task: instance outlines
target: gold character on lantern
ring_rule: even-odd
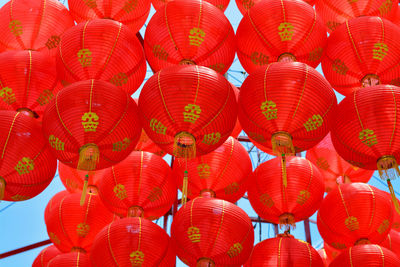
[[[195,227],[196,226],[192,226],[188,228],[187,233],[188,237],[191,241],[193,243],[197,243],[201,241],[201,236],[199,228]]]
[[[145,254],[141,251],[137,250],[138,251],[134,251],[130,254],[130,258],[131,266],[134,267],[141,267],[144,261]]]
[[[118,184],[114,186],[113,191],[115,193],[116,197],[120,199],[121,200],[125,200],[123,199],[127,198],[127,192],[124,185],[120,184]]]
[[[390,223],[388,219],[387,219],[385,220],[384,220],[377,230],[379,234],[383,234],[388,229],[390,225]]]
[[[209,145],[213,145],[219,142],[220,138],[221,138],[221,134],[218,132],[215,133],[205,134],[203,139],[202,143]]]
[[[202,29],[195,27],[191,29],[189,35],[189,44],[193,46],[200,46],[204,40],[205,34],[205,33]]]
[[[195,123],[200,116],[201,112],[201,107],[195,104],[189,104],[184,107],[183,117],[185,122]]]
[[[26,174],[34,170],[34,161],[28,157],[23,157],[17,164],[14,168],[18,173],[20,175]]]
[[[63,142],[58,138],[53,135],[50,135],[49,138],[49,142],[50,146],[56,150],[60,151],[64,151],[64,149],[65,143]]]
[[[77,54],[78,59],[82,67],[87,67],[91,66],[92,60],[92,53],[89,49],[85,48],[84,48],[80,50],[79,50]]]
[[[96,8],[97,6],[96,0],[84,0],[85,4],[90,8]]]
[[[367,129],[363,129],[359,134],[359,138],[361,141],[363,143],[369,147],[373,147],[371,146],[378,144],[377,139],[376,135],[375,135],[373,130]],[[358,165],[352,164],[356,166]]]
[[[138,3],[138,0],[127,0],[124,5],[123,10],[127,13],[129,13],[135,9]]]
[[[0,91],[0,96],[3,100],[6,103],[10,105],[14,103],[16,100],[15,94],[14,93],[12,89],[8,87],[2,87]]]
[[[77,225],[77,227],[76,232],[77,230],[77,235],[81,237],[85,237],[89,232],[90,230],[90,226],[87,224],[83,222]]]
[[[393,2],[391,1],[393,0],[385,0],[387,1],[383,2],[379,8],[380,15],[382,16],[387,14],[391,11]]]
[[[277,119],[277,114],[278,110],[275,102],[266,100],[267,101],[262,102],[260,108],[262,112],[266,118],[268,120]]]
[[[21,23],[19,20],[11,20],[9,24],[9,27],[13,35],[18,36],[22,35],[23,33],[23,31]]]
[[[224,70],[225,66],[223,63],[218,63],[211,65],[208,67],[216,71],[217,72],[222,72]]]
[[[119,141],[115,143],[113,143],[113,147],[112,151],[121,151],[126,150],[129,146],[131,142],[131,140],[130,139],[126,137],[127,138],[125,138],[121,141]]]
[[[282,22],[278,27],[278,33],[281,39],[281,41],[291,41],[293,37],[294,33],[294,28],[292,24],[288,22]]]
[[[268,206],[266,207],[270,208],[274,206],[274,203],[271,197],[266,193],[265,193],[260,196],[260,202],[264,204],[262,205]]]
[[[335,21],[328,21],[326,24],[327,28],[328,28],[332,31],[334,31],[339,25],[340,27],[340,23]]]
[[[157,119],[153,118],[152,120],[151,118],[150,124],[150,128],[152,128],[152,130],[159,134],[161,134],[165,135],[166,133],[167,128],[159,121]]]
[[[59,245],[60,243],[60,239],[52,232],[50,232],[49,235],[50,238],[53,243]]]
[[[252,63],[259,66],[263,66],[268,64],[269,62],[269,57],[266,55],[260,52],[253,52],[251,55],[251,59]]]
[[[61,39],[60,36],[54,35],[52,35],[47,41],[45,45],[46,45],[46,47],[50,50],[56,48],[59,44]]]
[[[160,59],[161,60],[167,61],[165,60],[167,60],[169,55],[161,45],[155,45],[153,48],[153,52],[154,56]]]
[[[226,195],[231,195],[235,193],[239,190],[239,184],[235,182],[233,182],[233,183],[224,188],[224,191]]]
[[[249,10],[250,8],[254,6],[254,1],[252,0],[243,0],[242,2],[242,6],[243,6],[245,10]]]
[[[337,73],[342,75],[346,75],[348,70],[349,70],[347,66],[344,63],[344,62],[339,59],[335,59],[332,64],[332,67],[333,71],[337,72]]]
[[[384,43],[376,43],[374,44],[373,53],[373,59],[376,59],[382,61],[383,59],[387,54],[388,50],[388,46]]]
[[[45,89],[45,91],[44,89],[38,98],[37,101],[39,104],[39,105],[43,106],[47,104],[51,101],[54,96],[52,92],[49,90]]]
[[[357,218],[353,216],[348,216],[350,217],[346,218],[345,223],[346,227],[351,231],[354,231],[359,229],[359,223]]]
[[[158,200],[162,195],[162,189],[159,187],[154,187],[151,191],[148,197],[146,198],[151,202],[153,202]]]
[[[330,167],[328,162],[325,158],[321,157],[317,159],[316,164],[319,168],[324,170],[328,170],[329,168]]]
[[[301,205],[305,204],[310,197],[310,192],[306,190],[301,190],[303,191],[300,191],[296,202]]]
[[[242,252],[243,248],[243,247],[240,243],[236,243],[232,246],[231,246],[227,253],[230,258],[236,257],[237,256]]]
[[[199,164],[197,167],[198,174],[200,179],[208,179],[211,172],[210,171],[210,166],[206,163],[201,163],[203,164]]]
[[[319,61],[321,59],[323,52],[323,48],[319,47],[316,48],[312,51],[310,52],[308,60],[311,61]]]
[[[318,115],[313,115],[312,118],[310,118],[303,124],[307,132],[314,130],[322,126],[323,122],[323,117],[322,119],[321,115],[317,114]]]
[[[82,117],[82,125],[84,129],[85,132],[96,132],[96,130],[99,124],[99,118],[97,114],[93,112],[86,112]]]
[[[116,74],[110,79],[110,83],[111,83],[117,86],[121,86],[127,83],[128,82],[128,78],[127,74],[121,72]]]
[[[23,196],[18,194],[11,197],[11,199],[13,199],[15,201],[22,201],[27,200],[31,197],[25,196]]]

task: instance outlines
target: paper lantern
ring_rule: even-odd
[[[363,183],[340,184],[338,187],[332,190],[324,199],[319,210],[317,217],[317,221],[318,229],[324,241],[334,248],[339,249],[345,249],[359,244],[380,243],[385,239],[391,228],[393,212],[391,203],[384,192],[372,186]]]
[[[381,84],[391,84],[400,85],[400,66],[396,65],[400,58],[400,28],[396,25],[389,21],[378,17],[372,17],[366,16],[351,20],[338,27],[329,37],[322,61],[322,69],[325,76],[335,90],[344,95],[350,95],[353,91],[357,90],[361,87],[366,87]]]
[[[321,74],[314,69],[303,63],[296,62],[286,63],[279,62],[260,68],[248,76],[241,87],[239,98],[239,109],[238,116],[243,129],[259,148],[267,147],[267,153],[272,150],[277,154],[297,153],[311,148],[324,138],[329,131],[328,127],[332,111],[336,106],[336,97],[331,87]]]
[[[47,264],[55,257],[61,254],[63,252],[61,252],[53,245],[51,245],[43,249],[35,259],[32,265],[32,267],[47,267]]]
[[[177,254],[181,261],[190,266],[207,266],[211,267],[220,266],[239,266],[245,263],[252,251],[254,239],[254,230],[250,219],[245,212],[235,205],[227,201],[206,197],[197,197],[189,202],[180,209],[175,216],[171,228],[171,236],[177,250]]]
[[[0,8],[0,34],[1,38],[0,47],[0,52],[7,50],[28,50],[43,51],[53,56],[55,55],[60,39],[62,33],[67,29],[74,25],[73,19],[63,4],[56,0],[11,0]]]
[[[61,87],[61,85],[58,80],[54,59],[47,54],[29,50],[27,51],[11,51],[0,53],[0,110],[14,110],[22,112],[33,117],[41,119],[47,104],[50,102]]]
[[[328,261],[331,262],[341,253],[341,250],[337,249],[334,248],[325,242],[324,243],[324,249],[327,256]]]
[[[325,185],[325,193],[330,191],[337,186],[338,183],[360,182],[367,183],[373,175],[374,171],[362,169],[358,167],[352,165],[340,157],[337,153],[332,143],[330,133],[322,140],[322,141],[312,148],[307,151],[306,158],[316,165],[321,173],[324,179]]]
[[[188,172],[188,198],[192,199],[206,192],[217,198],[227,200],[234,203],[240,199],[247,190],[247,177],[252,171],[252,164],[248,153],[241,143],[232,137],[229,137],[221,146],[211,153],[201,156],[191,160],[187,160],[180,158],[175,159],[173,165],[173,177],[175,177],[178,185],[182,185],[184,177],[184,172],[186,168]]]
[[[400,233],[394,230],[390,230],[390,231],[386,239],[381,243],[380,242],[380,246],[384,247],[390,250],[398,257],[400,256]]]
[[[222,74],[226,72],[233,62],[236,50],[234,32],[230,23],[221,10],[206,1],[196,0],[176,0],[165,3],[165,8],[158,10],[152,17],[147,26],[144,41],[144,47],[147,60],[153,71],[156,72],[168,66],[177,65],[199,65],[209,67]]]
[[[59,161],[58,167],[58,171],[60,179],[66,189],[71,193],[78,193],[82,192],[85,183],[86,175],[88,175],[87,179],[88,183],[87,185],[94,193],[97,189],[99,182],[102,178],[104,170],[90,171],[89,172],[72,168],[60,162]]]
[[[72,267],[70,266],[79,267],[91,267],[92,265],[90,260],[89,255],[84,252],[77,251],[79,252],[75,252],[65,253],[57,256],[48,263],[47,267]]]
[[[322,20],[316,13],[312,6],[302,1],[296,0],[282,0],[280,1],[270,0],[261,1],[248,11],[240,22],[236,33],[238,56],[241,64],[245,70],[251,74],[258,68],[273,62],[281,61],[286,62],[296,61],[303,62],[315,68],[319,65],[325,44],[327,40],[326,30]]]
[[[225,11],[228,6],[230,2],[230,0],[205,0],[208,2],[220,9],[220,10]],[[172,0],[151,0],[153,7],[157,10],[164,8],[166,2],[170,2]]]
[[[60,78],[64,84],[68,84],[82,80],[95,79],[108,81],[121,89],[131,95],[139,88],[146,74],[146,62],[143,48],[136,36],[128,27],[119,22],[107,19],[98,19],[81,23],[67,30],[62,36],[57,56],[57,67]]]
[[[1,151],[0,164],[0,200],[11,201],[21,201],[29,199],[41,193],[51,182],[55,174],[57,166],[57,162],[50,150],[42,134],[40,123],[34,119],[17,112],[0,110],[0,147]]]
[[[240,122],[238,118],[237,120],[233,130],[231,134],[232,137],[237,138],[243,130],[240,124]],[[240,91],[236,86],[231,83],[230,83],[235,93],[236,99],[238,102],[238,99]]]
[[[95,266],[119,267],[138,266],[159,266],[168,252],[170,238],[162,228],[148,220],[136,217],[137,218],[124,218],[114,222],[103,228],[97,235],[92,247],[91,256],[91,260]],[[169,266],[173,266],[173,262],[169,262]]]
[[[249,9],[253,7],[253,6],[261,1],[262,0],[235,0],[237,6],[242,15],[245,15]],[[315,4],[315,0],[304,0],[304,1],[312,6]]]
[[[45,221],[48,234],[54,245],[61,251],[66,253],[72,251],[73,249],[81,251],[89,252],[96,234],[104,227],[113,221],[115,217],[103,204],[98,196],[93,194],[88,194],[88,195],[83,206],[80,205],[81,195],[76,193],[74,194],[67,194],[63,191],[54,196],[47,205],[45,212]]]
[[[329,259],[327,257],[327,253],[326,255],[325,249],[322,248],[322,249],[317,250],[317,251],[321,258],[323,262],[323,266],[326,267],[328,267],[330,263]]]
[[[328,267],[341,267],[345,266],[362,267],[366,266],[371,267],[395,267],[400,266],[400,261],[398,257],[392,252],[386,248],[370,244],[372,245],[360,245],[350,248],[343,252],[333,261],[331,263]]]
[[[98,0],[68,0],[68,4],[71,14],[75,20],[79,23],[89,20],[98,19],[109,19],[120,22],[127,26],[135,33],[139,31],[144,24],[149,14],[151,4],[151,0],[143,0],[139,1],[133,0],[118,1]]]

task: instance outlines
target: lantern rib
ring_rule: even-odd
[[[355,45],[351,32],[349,28],[349,26],[348,21],[345,22],[346,24],[348,35],[352,44],[354,50],[359,61],[362,67],[362,63],[363,63],[361,59],[356,46]]]
[[[118,267],[119,267],[119,265],[116,259],[111,245],[110,235],[110,231],[112,224],[113,226],[114,221],[112,222],[108,225],[107,236],[108,244],[111,255],[113,259],[117,266]]]
[[[97,77],[102,74],[100,72],[104,71],[108,64],[112,55],[113,55],[115,48],[119,40],[120,35],[122,27],[122,23],[119,23],[119,26],[117,36],[115,39],[115,41],[109,55],[108,56],[103,66],[99,71],[96,76]],[[136,67],[138,66],[137,64]]]
[[[393,113],[394,113],[394,124],[392,133],[391,138],[389,143],[389,147],[392,148],[392,144],[394,135],[395,133],[397,121],[397,103],[393,88],[391,85],[390,88],[392,92],[393,98],[395,109]]]
[[[163,105],[165,109],[168,114],[169,117],[174,124],[175,122],[170,113],[166,105],[163,93],[162,92],[161,84],[160,79],[161,74],[162,70],[161,69],[158,73],[157,78],[157,80],[159,91]]]
[[[35,30],[32,33],[32,35],[30,47],[31,49],[33,46],[34,41],[35,43],[36,38],[39,34],[46,9],[47,5],[46,7],[47,0],[43,0],[43,6],[42,10],[41,10],[36,22],[34,25]]]
[[[26,96],[23,100],[22,106],[26,106],[27,104],[27,98],[29,94],[31,81],[32,65],[32,57],[31,50],[28,51],[29,55],[29,70],[28,74],[26,87],[25,92],[25,96]]]
[[[1,159],[3,159],[5,151],[7,147],[10,136],[16,119],[20,113],[18,111],[15,115],[9,130],[7,138],[3,147],[3,149]]]
[[[213,250],[218,239],[221,231],[222,225],[224,221],[225,207],[225,201],[222,201],[222,211],[220,223],[219,225],[217,234],[215,238],[212,246],[208,252],[207,254],[211,254],[209,253]]]
[[[309,68],[308,65],[305,65],[306,71],[304,80],[304,84],[303,85],[301,94],[298,102],[296,108],[292,117],[292,119],[294,118],[300,105],[304,92],[306,85],[308,77],[309,72]]]

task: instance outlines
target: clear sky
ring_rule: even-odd
[[[6,202],[0,202],[0,253],[2,253],[28,245],[48,239],[44,219],[44,210],[48,202],[54,194],[64,189],[57,174],[53,181],[47,189],[38,196],[30,200],[16,203]],[[21,267],[30,266],[37,255],[44,247],[42,247],[1,260],[0,261],[0,267]],[[240,86],[246,76],[242,72],[243,70],[237,58],[228,73],[228,79],[237,86]],[[268,224],[262,224],[262,228],[257,224],[255,228],[255,243],[259,243],[258,242],[267,238],[274,237],[274,231],[272,225]],[[225,14],[231,22],[235,31],[242,17],[236,6],[234,0],[231,0],[230,4]],[[322,240],[318,232],[316,225],[311,224],[312,243],[315,248],[322,248]],[[257,216],[247,200],[243,199],[237,204],[251,216]],[[297,238],[305,240],[305,236],[303,223],[301,221],[292,233]],[[370,184],[375,186],[383,190],[388,191],[386,184],[380,180],[377,174],[371,180]],[[257,151],[254,149],[251,155],[254,168],[257,164]],[[400,190],[400,182],[396,179],[393,183],[395,190]],[[261,163],[270,157],[266,154],[261,154]],[[0,8],[8,1],[0,0]],[[177,266],[186,266],[178,260]],[[144,36],[145,26],[141,30],[142,36]],[[339,102],[343,97],[337,94]],[[151,75],[151,71],[148,71],[147,79]],[[162,218],[158,224],[162,227]],[[244,144],[248,149],[250,144]],[[137,97],[139,90],[133,97]],[[169,163],[169,157],[165,158]],[[316,220],[315,214],[312,219]],[[150,14],[154,13],[153,8]],[[321,72],[321,68],[316,69]]]

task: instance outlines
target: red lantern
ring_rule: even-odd
[[[205,0],[220,9],[221,11],[225,11],[228,6],[230,2],[230,0]],[[157,10],[164,8],[166,2],[170,2],[172,0],[151,0],[152,3],[154,8]]]
[[[141,29],[145,22],[149,14],[151,4],[151,0],[144,0],[138,1],[132,0],[120,1],[98,0],[68,0],[68,5],[73,18],[79,23],[89,20],[101,18],[115,20],[113,21],[118,21],[129,27],[135,33]]]
[[[325,251],[325,249],[321,249],[317,250],[317,251],[323,262],[323,266],[326,267],[328,267],[330,263],[330,262]]]
[[[51,182],[55,174],[57,166],[57,162],[51,153],[42,134],[40,123],[32,118],[13,111],[0,111],[0,147],[1,151],[0,164],[0,200],[11,201],[22,201],[34,197],[43,191]]]
[[[324,249],[327,256],[328,261],[331,262],[341,253],[341,250],[336,249],[332,247],[325,242],[324,243]]]
[[[243,130],[240,124],[239,119],[237,119],[236,123],[233,130],[231,134],[232,137],[237,138]],[[230,83],[235,93],[236,99],[237,102],[238,100],[238,99],[240,91],[236,86],[231,83]]]
[[[43,53],[27,50],[29,51],[12,51],[0,53],[0,96],[2,101],[0,101],[0,109],[4,110],[15,110],[23,112],[33,117],[42,119],[43,112],[47,105],[58,91],[61,87],[58,80],[54,59]]]
[[[378,17],[361,17],[349,21],[342,25],[330,35],[322,62],[322,67],[325,77],[331,84],[335,90],[344,95],[349,95],[354,91],[361,87],[366,87],[381,84],[393,84],[400,85],[400,66],[396,65],[400,58],[400,28],[396,25],[389,21]]]
[[[256,146],[260,144],[259,148],[267,147],[267,153],[271,150],[278,154],[287,153],[297,153],[312,147],[322,140],[329,130],[328,126],[332,111],[336,106],[336,97],[331,87],[321,74],[304,63],[293,62],[291,63],[274,63],[259,69],[248,76],[242,85],[239,97],[239,120],[244,130],[251,139],[255,141]]]
[[[171,170],[167,163],[160,157],[149,152],[137,151],[133,151],[125,160],[105,170],[99,183],[99,194],[103,202],[109,209],[120,217],[133,216],[143,216],[152,220],[156,219],[164,215],[170,209],[176,198],[177,188],[171,176]]]
[[[286,157],[282,158],[275,158],[260,165],[249,178],[248,198],[253,208],[259,216],[272,223],[281,224],[292,225],[309,217],[317,211],[323,198],[324,190],[324,184],[322,175],[316,167],[311,162],[304,158],[296,157]]]
[[[214,151],[208,154],[196,158],[189,161],[181,158],[175,159],[173,166],[173,175],[177,180],[177,184],[182,185],[184,177],[184,171],[188,170],[188,198],[192,199],[200,195],[204,192],[208,192],[214,197],[221,199],[227,200],[233,203],[237,201],[243,196],[247,189],[247,177],[252,171],[252,164],[247,151],[235,138],[229,137],[227,141]]]
[[[124,218],[114,222],[103,228],[97,235],[92,247],[91,256],[92,263],[96,266],[118,267],[121,266],[159,266],[168,252],[170,238],[162,228],[148,220],[136,217],[137,218]],[[171,261],[169,266],[173,266]]]
[[[152,17],[147,26],[144,41],[144,47],[147,60],[149,64],[154,72],[158,71],[168,66],[179,64],[188,65],[194,64],[209,67],[220,73],[224,73],[228,70],[232,63],[236,52],[234,31],[230,23],[221,10],[206,1],[196,0],[177,0],[165,3],[165,8],[158,10]]]
[[[350,184],[343,184],[339,185],[328,194],[323,201],[319,210],[317,218],[318,229],[323,239],[331,246],[337,249],[343,249],[351,247],[358,244],[375,243],[380,243],[385,239],[391,228],[393,212],[391,203],[384,192],[372,186],[362,183],[352,183]]]
[[[60,179],[64,186],[69,192],[74,193],[81,193],[83,189],[86,176],[87,175],[88,182],[87,186],[91,188],[92,190],[96,191],[100,180],[101,181],[104,170],[90,171],[89,172],[72,168],[60,162],[59,161],[58,170]]]
[[[378,16],[384,18],[392,19],[395,15],[398,8],[398,2],[394,1],[380,0],[373,1],[365,0],[358,1],[336,0],[319,0],[321,1],[316,1],[315,8],[317,12],[322,18],[329,32],[335,31],[341,24],[353,18],[365,16]]]
[[[70,266],[79,267],[90,267],[92,266],[89,255],[84,252],[77,251],[79,252],[74,252],[66,253],[59,255],[53,259],[48,263],[47,267],[72,267]]]
[[[330,133],[318,144],[309,150],[307,151],[306,158],[316,165],[321,173],[324,179],[325,185],[325,193],[330,191],[337,186],[338,183],[360,182],[367,183],[373,175],[374,171],[362,169],[358,167],[354,166],[350,164],[339,156],[336,151],[332,143]]]
[[[390,231],[387,237],[380,245],[381,246],[386,248],[392,251],[398,258],[400,255],[400,233],[394,230],[390,230]]]
[[[251,73],[261,66],[264,66],[272,62],[281,61],[285,62],[296,61],[303,62],[315,68],[319,65],[325,44],[327,40],[326,30],[322,20],[316,13],[312,6],[302,1],[294,0],[282,0],[280,1],[270,0],[261,1],[245,14],[238,27],[236,35],[238,50],[238,57],[242,66],[247,72]]]
[[[53,245],[52,245],[43,249],[35,259],[32,265],[32,267],[47,267],[47,264],[55,257],[61,254],[63,252],[61,252]]]
[[[239,266],[245,263],[252,251],[254,239],[254,230],[250,219],[244,211],[235,205],[226,201],[213,198],[203,197],[197,197],[189,202],[180,209],[175,216],[171,228],[171,236],[177,250],[178,257],[186,264],[190,266],[207,266],[211,267],[220,266]]]
[[[245,15],[249,9],[253,7],[253,6],[261,1],[262,0],[235,0],[237,6],[242,15]],[[305,2],[311,5],[312,7],[315,3],[315,0],[302,0]]]
[[[278,237],[265,240],[257,244],[254,248],[251,257],[244,267],[274,267],[278,266],[283,267],[301,266],[320,267],[324,267],[323,261],[316,250],[308,243],[304,241],[296,239],[290,235],[279,235]]]
[[[146,74],[146,62],[143,47],[133,32],[126,26],[119,22],[107,19],[98,19],[79,24],[66,31],[62,36],[57,57],[57,67],[60,78],[64,84],[69,84],[80,80],[95,79],[108,81],[121,89],[131,95],[139,88]]]
[[[372,245],[360,245],[350,248],[343,252],[333,261],[331,263],[328,267],[341,267],[345,266],[360,267],[366,267],[364,266],[373,267],[396,267],[400,266],[400,261],[398,257],[392,252],[386,248],[370,244]]]
[[[51,55],[55,55],[60,39],[61,34],[67,29],[74,25],[73,19],[63,4],[56,0],[11,0],[0,9],[0,34],[1,38],[0,47],[0,52],[7,50],[25,50],[46,51]]]
[[[392,230],[394,230],[398,232],[400,232],[400,214],[397,212],[393,212],[393,219]],[[396,210],[396,207],[394,203],[392,198],[393,209]],[[399,200],[396,197],[396,200],[400,206]],[[390,198],[390,194],[388,193],[386,193],[388,198],[389,196]],[[399,256],[400,258],[400,255]]]
[[[113,221],[115,217],[103,204],[98,196],[90,193],[87,198],[83,206],[80,205],[80,194],[66,194],[64,190],[54,196],[47,206],[45,212],[45,221],[48,234],[54,245],[62,252],[69,252],[75,249],[83,251],[89,252],[94,239],[97,233],[105,226]]]

